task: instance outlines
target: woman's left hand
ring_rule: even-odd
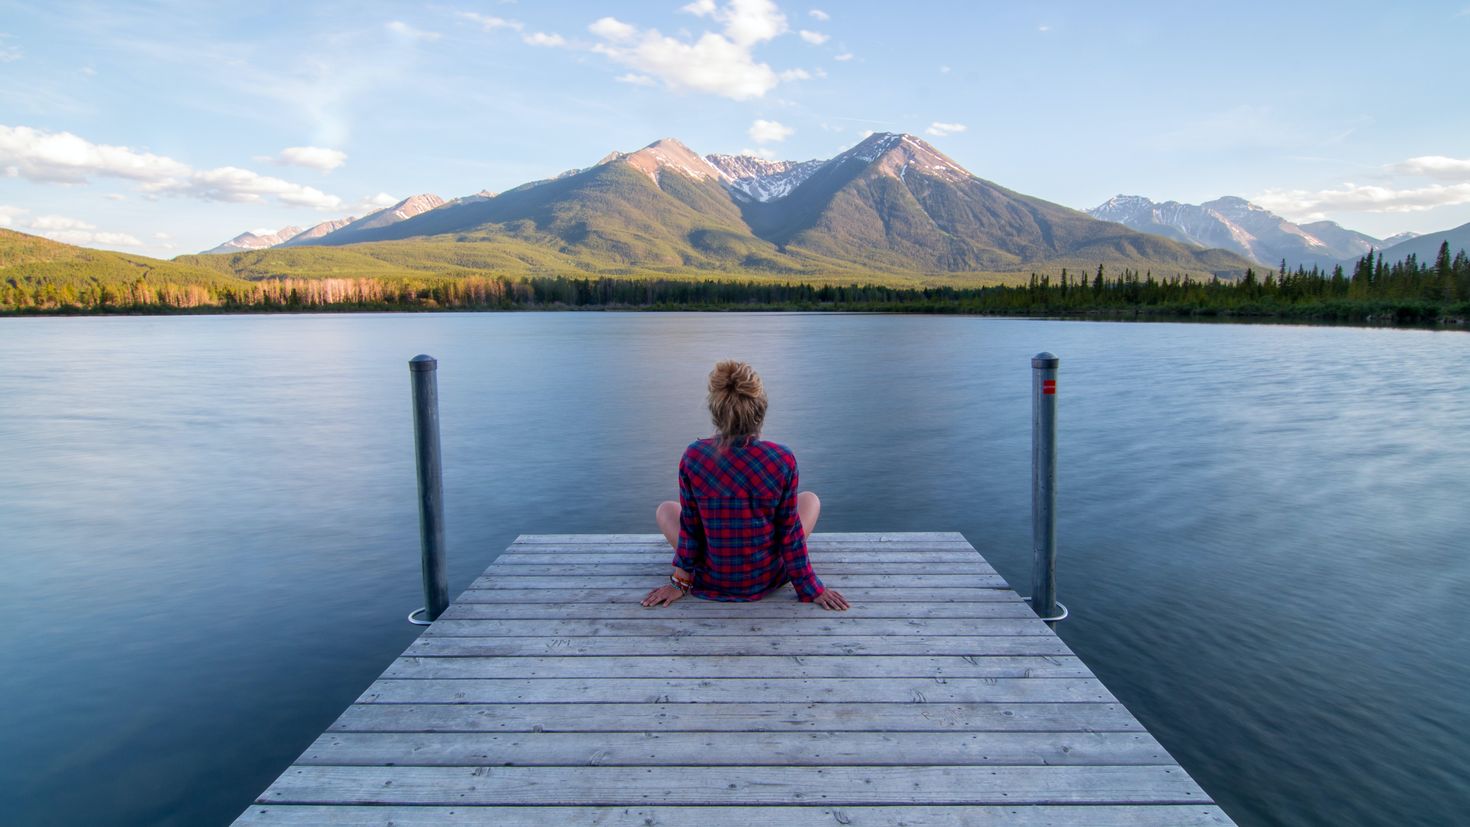
[[[657,607],[670,605],[684,596],[685,592],[677,586],[669,584],[651,590],[642,601],[642,607]]]

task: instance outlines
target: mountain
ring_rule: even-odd
[[[1140,231],[1160,235],[1183,242],[1228,250],[1263,265],[1275,267],[1285,258],[1289,266],[1297,265],[1330,267],[1341,259],[1365,254],[1370,248],[1383,245],[1381,240],[1344,228],[1329,220],[1299,226],[1241,198],[1228,196],[1198,205],[1170,201],[1154,202],[1145,197],[1120,195],[1086,212],[1093,217],[1122,224]]]
[[[262,249],[279,245],[303,233],[300,228],[293,226],[287,226],[274,233],[267,233],[245,232],[209,250],[204,251],[204,254],[215,254],[230,253]]]
[[[803,182],[826,162],[819,160],[800,162],[767,160],[748,155],[730,155],[710,154],[704,158],[719,171],[726,186],[739,197],[762,202],[784,197]]]
[[[404,199],[393,205],[368,214],[362,218],[353,220],[341,227],[310,242],[314,244],[340,244],[369,239],[372,231],[388,227],[442,206],[446,203],[444,199],[434,194],[419,194]]]
[[[1391,263],[1400,261],[1412,253],[1421,264],[1433,266],[1442,243],[1448,242],[1451,258],[1463,250],[1470,251],[1470,222],[1458,227],[1440,232],[1418,235],[1394,245],[1384,247],[1379,253],[1384,261]],[[1354,258],[1343,262],[1350,272]]]
[[[1387,248],[1412,239],[1417,237],[1421,234],[1411,231],[1405,231],[1388,237],[1381,240],[1381,246]]]
[[[564,255],[609,266],[717,270],[753,269],[779,273],[894,272],[913,274],[1014,270],[1041,264],[1089,269],[1103,263],[1174,272],[1239,274],[1249,263],[1228,252],[1201,249],[1136,231],[981,180],[916,136],[885,133],[872,136],[829,161],[767,162],[735,156],[701,156],[675,139],[663,139],[633,153],[613,152],[594,166],[521,186],[483,201],[450,204],[389,225],[347,234],[345,230],[323,237],[319,243],[331,245],[401,240],[493,244],[511,240],[548,247]]]
[[[350,216],[346,218],[331,220],[319,223],[299,233],[279,246],[294,246],[314,243],[319,239],[356,221],[356,217]]]

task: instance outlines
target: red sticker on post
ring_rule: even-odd
[[[1056,395],[1056,380],[1049,379],[1047,380],[1043,380],[1042,387],[1042,391],[1043,395]]]

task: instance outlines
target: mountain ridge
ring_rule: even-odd
[[[1146,197],[1121,194],[1086,212],[1095,218],[1121,224],[1137,230],[1200,246],[1229,250],[1260,265],[1274,267],[1284,259],[1288,265],[1331,267],[1339,260],[1364,254],[1371,248],[1382,245],[1382,239],[1344,228],[1331,220],[1297,224],[1237,196],[1225,196],[1196,205],[1173,201],[1155,202]]]

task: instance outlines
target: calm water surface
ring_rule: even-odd
[[[824,496],[823,530],[959,530],[1023,591],[1029,575],[1029,354],[1047,348],[1062,355],[1059,594],[1074,612],[1060,634],[1240,824],[1453,824],[1470,812],[1470,560],[1470,337],[1464,333],[1269,326],[1137,325],[927,316],[533,314],[43,319],[0,319],[0,787],[3,824],[226,825],[415,637],[403,615],[420,604],[407,358],[422,351],[439,357],[452,594],[465,586],[520,532],[650,532],[655,502],[675,495],[673,471],[685,443],[709,430],[702,406],[703,377],[718,357],[743,357],[763,372],[772,401],[766,434],[796,449],[804,483]]]

